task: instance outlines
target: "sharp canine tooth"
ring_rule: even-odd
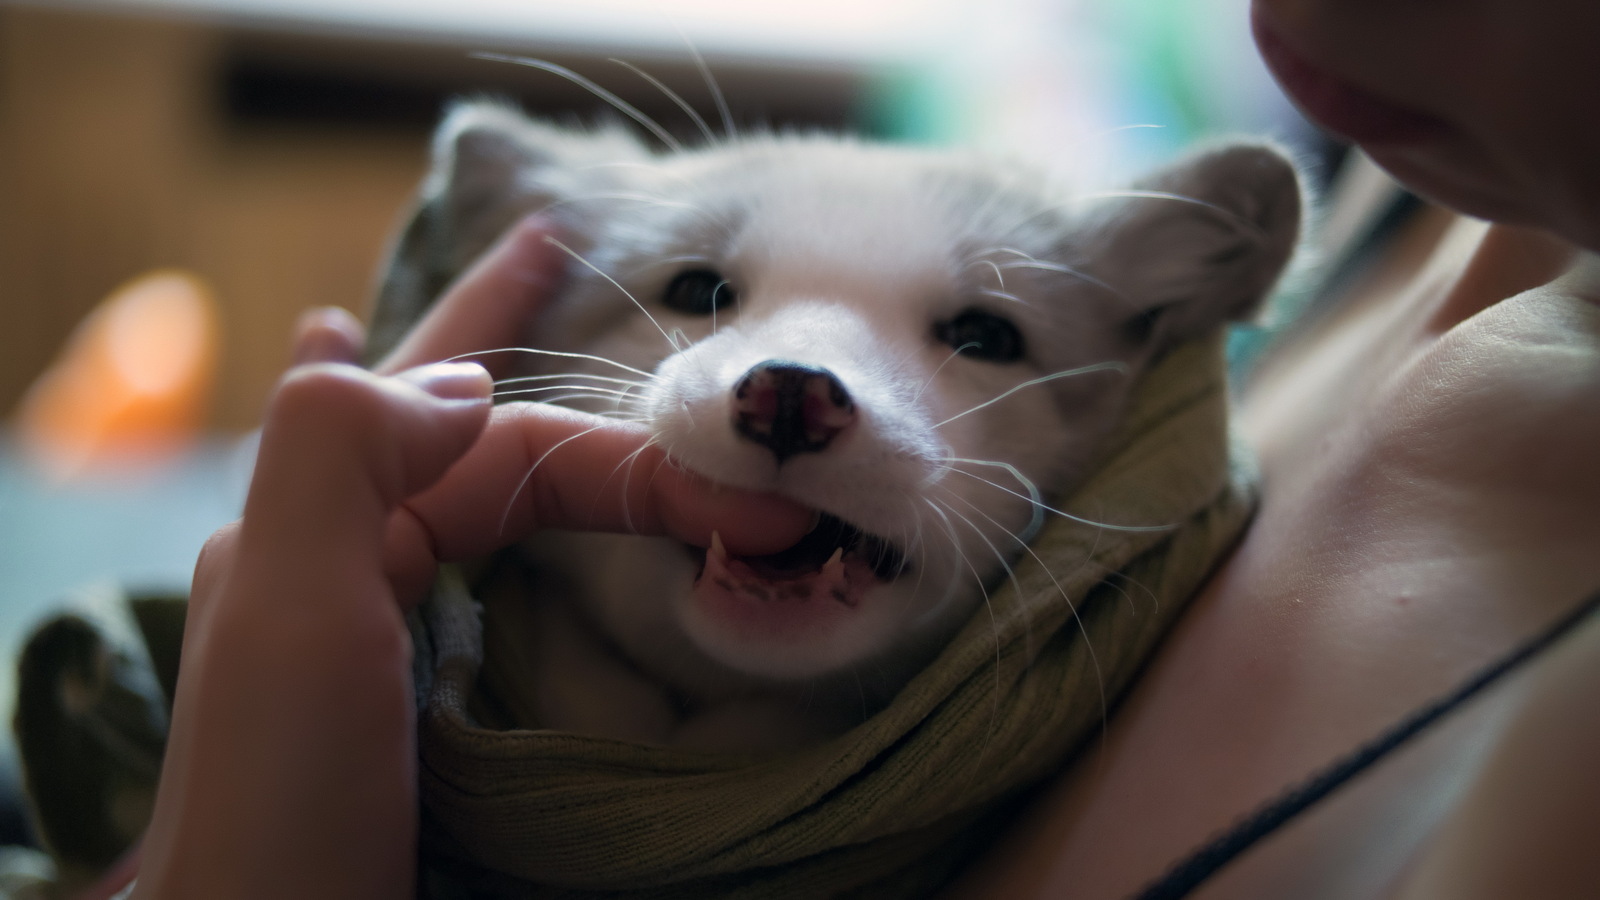
[[[839,546],[823,566],[821,570],[824,575],[831,577],[843,576],[843,565],[842,560],[843,548]]]
[[[718,532],[714,530],[711,536],[711,540],[710,553],[717,559],[725,560],[727,555]]]

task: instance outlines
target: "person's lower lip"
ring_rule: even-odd
[[[1383,145],[1415,144],[1435,139],[1449,131],[1449,126],[1438,118],[1416,110],[1400,106],[1337,78],[1316,67],[1285,42],[1272,22],[1262,12],[1258,3],[1252,5],[1251,23],[1256,42],[1267,67],[1293,101],[1306,115],[1331,132],[1360,144]]]

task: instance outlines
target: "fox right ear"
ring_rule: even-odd
[[[554,201],[553,191],[539,191],[540,197],[528,197],[530,185],[526,185],[522,173],[543,170],[555,165],[555,154],[538,144],[532,123],[511,107],[483,102],[453,105],[436,131],[432,143],[432,165],[422,188],[423,199],[440,207],[439,213],[457,226],[473,226],[494,215],[495,206],[527,204],[530,200]]]
[[[370,325],[366,354],[369,361],[379,359],[393,347],[447,286],[515,222],[534,212],[548,208],[560,228],[576,238],[590,230],[581,205],[560,202],[593,191],[616,177],[616,170],[596,163],[645,161],[651,154],[636,138],[618,127],[587,132],[531,120],[511,105],[478,99],[454,104],[435,133],[430,170],[423,182],[413,212],[387,259]]]
[[[436,202],[456,232],[502,231],[516,219],[594,186],[598,163],[636,162],[648,159],[651,153],[626,130],[614,127],[591,131],[564,128],[528,118],[512,106],[488,100],[456,103],[446,115],[434,137],[431,170],[423,187],[424,202]]]

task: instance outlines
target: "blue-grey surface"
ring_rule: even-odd
[[[253,444],[238,439],[205,441],[177,459],[114,471],[102,471],[68,482],[55,482],[0,430],[0,655],[0,719],[5,725],[0,743],[0,768],[8,765],[13,757],[9,725],[15,692],[15,658],[22,642],[40,619],[68,608],[92,617],[116,634],[127,635],[127,622],[120,617],[117,588],[187,591],[197,551],[212,532],[239,514],[251,464]]]

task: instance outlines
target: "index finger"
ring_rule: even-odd
[[[556,291],[565,270],[566,257],[547,241],[553,230],[548,220],[537,216],[522,220],[508,230],[485,255],[455,281],[398,346],[374,368],[381,374],[392,374],[426,363],[469,355],[497,377],[514,354],[479,353],[523,344],[528,322]]]
[[[438,560],[462,559],[489,553],[543,527],[673,536],[696,546],[708,546],[715,530],[733,552],[748,555],[777,552],[796,543],[812,527],[814,513],[788,499],[714,484],[674,464],[642,428],[564,408],[535,404],[498,406],[477,444],[434,486],[406,502],[405,507],[425,532]]]

